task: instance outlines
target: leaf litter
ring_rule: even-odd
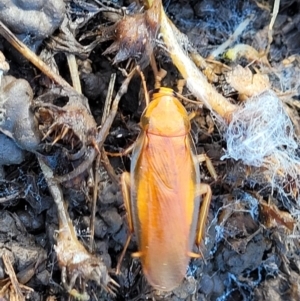
[[[258,1],[208,1],[170,1],[164,5],[173,22],[167,19],[158,1],[145,1],[145,8],[123,2],[124,8],[113,2],[92,2],[72,1],[66,8],[68,22],[61,23],[61,31],[75,41],[72,49],[48,47],[47,51],[61,52],[55,57],[62,77],[55,74],[28,50],[30,60],[62,88],[59,93],[41,73],[37,79],[28,66],[18,68],[18,55],[10,52],[9,44],[0,48],[11,62],[10,71],[5,65],[1,77],[1,131],[3,136],[1,169],[2,181],[1,204],[4,213],[17,214],[16,225],[29,233],[21,241],[16,226],[2,229],[1,244],[17,258],[18,249],[11,249],[12,237],[16,240],[17,247],[27,250],[26,237],[35,237],[36,246],[48,254],[46,264],[28,269],[26,285],[34,289],[30,297],[39,301],[44,296],[68,299],[66,290],[78,299],[141,300],[153,297],[157,300],[190,300],[282,300],[299,298],[299,232],[299,149],[298,145],[299,123],[298,84],[299,63],[297,43],[293,43],[298,33],[299,8],[296,1],[275,1],[274,7],[280,3],[278,16],[269,3]],[[158,76],[154,58],[160,67],[168,70],[166,78],[161,80],[163,85],[174,87],[180,75],[187,81],[183,93],[190,91],[199,103],[197,107],[182,100],[190,111],[205,107],[192,124],[193,134],[199,151],[218,149],[213,161],[219,178],[215,183],[203,169],[203,181],[211,182],[214,197],[211,205],[205,241],[202,252],[205,258],[192,260],[185,281],[169,295],[153,291],[141,274],[138,262],[130,258],[130,252],[136,249],[135,241],[131,242],[119,276],[112,273],[126,239],[126,222],[120,223],[124,211],[118,187],[111,190],[113,180],[108,176],[111,165],[117,174],[127,166],[126,158],[111,158],[110,164],[102,165],[99,157],[100,168],[93,172],[93,163],[104,147],[109,151],[121,150],[133,142],[136,136],[132,124],[138,122],[142,106],[140,89],[129,84],[129,80],[122,86],[123,77],[134,60],[144,68],[148,86],[153,88]],[[95,98],[91,99],[78,95],[67,82],[70,76],[63,68],[70,55],[78,56],[79,67],[88,59],[92,67],[72,74],[72,79],[83,78],[86,83],[98,72],[113,72],[119,78],[111,98],[117,99],[112,112],[100,124],[104,104]],[[60,242],[54,240],[55,231],[63,231],[61,214],[69,215],[73,223],[68,225],[78,249],[102,267],[96,279],[82,263],[62,263],[60,247],[56,247],[58,263],[53,247]],[[16,111],[8,109],[19,99],[28,123],[15,128]],[[56,203],[61,210],[58,215],[52,197],[57,201],[58,196],[48,191],[47,186],[56,188],[64,194],[60,199],[68,202],[68,210],[62,202]],[[96,288],[108,284],[110,278],[119,283],[117,296]],[[93,245],[89,247],[89,220],[98,221]],[[36,221],[40,215],[45,224],[37,228],[26,222],[25,213]],[[13,85],[19,84],[24,72],[31,88],[24,82],[16,99]],[[33,265],[26,259],[22,266],[17,259],[13,265],[17,277],[24,267]],[[73,287],[66,286],[60,271],[66,268]],[[208,82],[194,65],[193,59],[200,70],[210,75]],[[225,86],[230,87],[230,98],[222,96]],[[210,56],[205,64],[200,64],[201,55]],[[14,160],[8,160],[9,152],[18,154]],[[2,264],[1,280],[6,278],[6,273]],[[7,87],[3,85],[8,79],[14,84]],[[147,64],[152,66],[154,78],[148,70]],[[47,177],[47,168],[52,170],[53,176]],[[124,93],[118,112],[116,106]],[[101,251],[102,260],[93,251]],[[11,43],[24,46],[12,38]],[[61,243],[67,243],[69,238],[62,238]],[[226,53],[219,48],[225,44]],[[1,24],[1,35],[6,37]],[[33,206],[34,199],[40,206]]]

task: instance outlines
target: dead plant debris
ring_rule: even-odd
[[[150,300],[287,300],[300,300],[299,222],[300,218],[299,86],[300,66],[299,26],[300,8],[298,1],[245,1],[183,0],[105,1],[101,0],[81,1],[19,1],[5,0],[0,7],[0,300]],[[126,242],[128,227],[119,182],[119,175],[130,167],[130,158],[125,151],[138,138],[140,117],[145,107],[144,90],[152,90],[159,85],[170,87],[183,93],[182,104],[196,117],[191,120],[192,134],[198,154],[208,154],[218,175],[213,181],[205,167],[201,167],[201,179],[211,185],[213,195],[207,225],[206,235],[201,248],[202,257],[191,260],[183,283],[172,292],[156,292],[144,278],[138,258],[133,260],[130,254],[137,251],[135,237],[130,241],[118,275],[114,271]],[[139,67],[144,71],[146,86],[142,86],[138,73]],[[124,156],[107,156],[113,152],[121,152]]]

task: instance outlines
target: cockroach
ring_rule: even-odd
[[[135,233],[137,237],[138,252],[133,253],[133,257],[138,257],[141,262],[143,273],[150,284],[155,288],[162,291],[170,291],[179,286],[185,276],[190,257],[200,257],[200,254],[193,253],[192,249],[195,243],[199,247],[204,235],[207,216],[212,193],[209,185],[200,183],[200,175],[199,164],[196,154],[195,146],[190,133],[191,128],[190,119],[187,112],[178,99],[177,94],[170,88],[161,88],[153,92],[152,100],[143,113],[141,119],[141,132],[134,146],[133,150],[130,173],[124,172],[121,178],[122,191],[126,210],[128,215],[129,230],[131,234]],[[201,195],[205,195],[201,204]],[[126,245],[128,245],[131,235],[130,235]]]

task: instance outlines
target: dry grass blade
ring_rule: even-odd
[[[74,89],[80,94],[82,93],[81,85],[78,70],[78,68],[75,56],[74,54],[67,54],[67,59],[71,77]]]
[[[211,53],[208,57],[208,59],[213,59],[217,57],[223,53],[226,49],[227,48],[236,41],[241,34],[246,28],[252,20],[253,18],[253,14],[251,17],[251,15],[243,21],[236,29],[232,35],[227,40]]]
[[[22,290],[27,292],[26,295],[26,299],[29,292],[30,293],[34,291],[33,289],[19,283],[18,279],[17,278],[12,265],[7,254],[4,254],[2,258],[5,266],[6,272],[7,273],[9,277],[9,281],[6,285],[2,287],[0,297],[2,297],[1,294],[5,295],[6,292],[9,288],[11,285],[11,290],[9,294],[11,299],[12,296],[14,300],[19,301],[25,301],[25,297],[23,294]]]
[[[15,293],[16,294],[16,298],[20,300],[25,300],[25,298],[22,292],[12,265],[7,255],[8,254],[4,254],[2,258],[6,269],[6,273],[7,273],[9,277]]]
[[[26,58],[46,75],[55,82],[63,87],[70,88],[72,88],[62,77],[52,71],[35,53],[30,50],[27,46],[17,39],[15,35],[0,21],[0,34],[14,47]]]
[[[104,109],[101,122],[101,126],[103,125],[109,114],[110,109],[111,105],[112,97],[115,85],[116,75],[114,72],[111,76],[108,88],[107,96],[106,97]]]
[[[93,195],[91,212],[90,223],[90,250],[93,251],[94,249],[94,243],[95,223],[96,207],[98,192],[99,178],[99,174],[98,170],[99,168],[101,155],[99,153],[98,155],[95,164],[94,172],[95,170],[94,177],[94,182]]]
[[[272,16],[269,26],[268,37],[268,44],[267,48],[265,52],[265,54],[266,56],[269,52],[270,48],[273,38],[272,33],[273,35],[273,27],[279,11],[280,1],[281,0],[275,0],[274,3],[273,9]]]

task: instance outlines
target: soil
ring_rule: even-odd
[[[135,236],[131,241],[125,255],[119,276],[113,273],[126,241],[128,230],[126,215],[120,188],[106,168],[100,164],[97,202],[96,207],[94,243],[93,252],[100,257],[108,268],[111,276],[120,286],[115,297],[90,280],[85,286],[91,300],[219,300],[244,300],[300,300],[300,255],[297,213],[299,206],[297,202],[298,190],[294,198],[261,183],[253,174],[259,173],[259,169],[251,168],[231,159],[221,160],[226,144],[214,119],[205,107],[192,121],[192,134],[198,153],[205,153],[210,157],[217,172],[218,180],[213,180],[204,164],[201,167],[201,180],[211,186],[213,195],[208,216],[206,235],[201,247],[203,258],[192,259],[187,269],[186,277],[181,285],[170,293],[155,291],[147,282],[143,274],[139,260],[130,257],[137,249]],[[84,156],[78,160],[70,161],[62,149],[68,147],[61,141],[52,146],[53,136],[50,135],[37,146],[19,147],[23,150],[14,163],[3,161],[2,178],[0,182],[0,257],[7,254],[20,283],[34,290],[28,294],[28,300],[66,300],[70,298],[62,285],[61,272],[54,248],[59,224],[57,208],[40,167],[36,154],[41,154],[57,175],[66,174],[85,160]],[[163,2],[166,12],[177,27],[186,34],[198,52],[205,57],[231,36],[238,25],[252,14],[252,21],[235,42],[251,45],[258,50],[264,49],[267,43],[266,31],[271,17],[273,1],[204,0],[200,1],[168,0]],[[111,41],[101,41],[86,57],[82,54],[80,72],[83,94],[87,97],[93,120],[88,121],[90,126],[71,124],[69,153],[74,154],[93,139],[93,131],[100,125],[111,74],[117,73],[114,97],[125,78],[120,70],[126,67],[127,61],[113,65],[111,61],[114,56],[110,54],[103,56],[103,52],[111,45]],[[279,13],[273,28],[273,39],[267,60],[274,68],[285,59],[293,58],[291,65],[287,65],[280,81],[275,77],[269,76],[273,86],[284,92],[283,82],[297,90],[292,99],[297,104],[290,107],[299,129],[299,86],[298,82],[300,42],[300,1],[280,1]],[[135,141],[139,132],[139,120],[145,105],[140,91],[141,83],[140,77],[134,77],[120,103],[118,112],[104,144],[105,150],[109,152],[121,152]],[[94,182],[87,171],[62,186],[64,199],[68,205],[68,212],[80,241],[88,250],[90,241],[90,223]],[[9,75],[28,81],[33,92],[33,106],[37,106],[41,96],[53,88],[51,82],[0,37],[0,48],[10,65]],[[159,66],[168,72],[161,85],[175,88],[180,76],[162,46],[154,51]],[[94,31],[97,25],[111,23],[111,16],[98,12],[77,33],[77,39],[85,32]],[[110,157],[110,163],[118,177],[130,167],[130,156]],[[70,82],[70,76],[64,51],[60,50],[54,55],[61,76]],[[56,111],[54,119],[49,112],[52,108],[39,104],[39,117],[45,120],[64,118],[71,108]],[[236,95],[225,84],[225,79],[220,76],[214,84],[219,91],[234,102],[238,102]],[[67,11],[74,17],[87,12],[81,8],[81,1],[70,1]],[[154,89],[154,80],[150,66],[143,68],[149,91]],[[108,7],[135,7],[128,1],[112,1]],[[53,103],[61,108],[67,103],[64,96],[56,96]],[[0,281],[7,277],[4,261],[0,260]],[[219,61],[230,66],[237,65],[219,56]],[[237,60],[243,67],[249,62],[243,56]],[[83,39],[83,45],[88,45],[95,37]],[[10,157],[11,150],[7,149],[0,157]],[[188,111],[196,110],[193,105],[185,103]],[[40,135],[45,135],[49,128],[40,128]],[[46,42],[38,47],[40,51],[47,46]],[[84,109],[83,116],[91,116]],[[6,294],[0,300],[8,300]],[[83,130],[85,138],[79,136]],[[4,283],[0,282],[0,293]]]

